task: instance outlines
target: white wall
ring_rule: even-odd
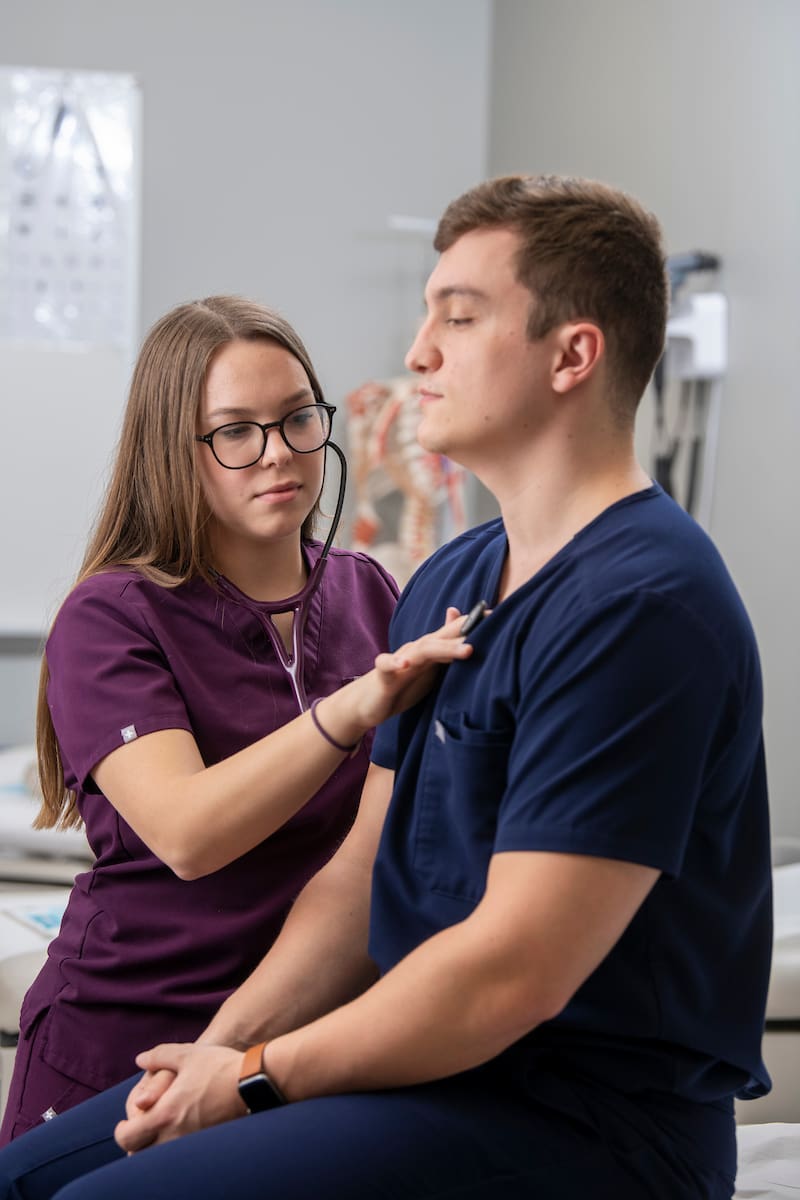
[[[707,247],[724,256],[722,283],[730,299],[731,364],[726,386],[712,530],[751,611],[761,646],[766,685],[768,751],[776,831],[800,834],[797,727],[800,723],[800,640],[795,635],[800,577],[796,448],[800,443],[800,416],[790,376],[798,300],[800,160],[800,3],[787,0],[502,0],[486,0],[296,0],[234,0],[214,11],[189,0],[109,4],[103,0],[32,0],[0,6],[0,51],[4,64],[130,70],[141,82],[144,100],[142,328],[175,302],[216,291],[235,290],[277,304],[300,327],[334,403],[363,378],[399,369],[426,263],[422,248],[386,234],[387,214],[437,215],[447,200],[488,172],[492,174],[510,170],[572,171],[606,179],[634,191],[662,217],[670,250]],[[30,736],[35,662],[0,663],[0,744]]]
[[[293,0],[230,0],[224,5],[202,5],[193,0],[141,0],[126,4],[98,0],[30,0],[0,6],[0,52],[4,65],[116,70],[134,73],[143,92],[142,330],[174,303],[226,290],[252,296],[281,308],[302,333],[332,403],[369,377],[397,372],[414,323],[425,261],[420,245],[388,233],[389,213],[436,216],[450,198],[486,174],[490,0]],[[32,688],[20,687],[20,657],[0,666],[0,744],[31,736]],[[0,410],[21,397],[37,411],[34,382],[27,376],[0,393]],[[72,467],[65,463],[61,479],[30,476],[31,486],[52,487],[54,505]]]
[[[793,0],[506,0],[495,0],[489,175],[518,171],[573,173],[603,179],[632,191],[661,217],[671,253],[699,248],[718,252],[725,262],[720,281],[730,303],[730,367],[725,386],[720,447],[711,530],[744,597],[757,631],[765,676],[767,748],[775,832],[800,835],[800,639],[797,628],[800,599],[800,503],[797,462],[800,443],[800,407],[794,378],[800,286],[800,128],[800,4]]]

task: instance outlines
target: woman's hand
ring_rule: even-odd
[[[374,670],[362,678],[362,682],[370,688],[370,694],[361,698],[362,710],[370,728],[387,718],[416,704],[433,687],[442,666],[455,660],[466,659],[472,654],[472,645],[465,641],[461,633],[464,618],[456,607],[448,607],[445,623],[438,629],[400,647],[393,653],[383,653],[376,658]]]
[[[461,631],[465,619],[457,608],[448,607],[445,622],[440,628],[402,646],[392,653],[382,653],[376,658],[374,669],[320,702],[319,717],[324,727],[338,741],[345,743],[355,742],[365,732],[389,717],[416,704],[433,686],[442,667],[454,661],[468,658],[472,653],[472,645],[465,641]]]

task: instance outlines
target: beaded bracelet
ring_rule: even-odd
[[[358,750],[361,744],[362,739],[361,737],[354,743],[350,745],[343,744],[334,739],[324,728],[320,722],[316,712],[317,707],[323,698],[318,698],[312,702],[310,709],[310,716],[315,727],[322,737],[332,746],[343,753],[347,753],[352,757]]]

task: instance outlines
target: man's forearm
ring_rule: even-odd
[[[469,1069],[494,1056],[550,1013],[527,1008],[523,1022],[516,1021],[521,1007],[516,996],[507,1005],[502,972],[493,975],[491,956],[483,956],[466,923],[436,934],[357,998],[307,1024],[269,1042],[264,1057],[267,1071],[291,1101],[335,1093],[393,1088],[428,1081]]]
[[[342,869],[335,862],[328,865],[307,886],[295,904],[274,947],[248,979],[224,1003],[198,1041],[242,1048],[287,1032],[309,1022],[357,996],[375,980],[377,972],[367,953],[369,913],[369,886],[354,887],[352,878],[342,881]],[[349,883],[347,905],[343,904],[343,887]]]
[[[276,943],[253,974],[225,1002],[200,1038],[201,1042],[243,1048],[300,1027],[361,994],[375,980],[377,972],[367,953],[372,873],[375,854],[392,790],[393,772],[372,765],[368,773],[357,818],[347,838],[333,859],[310,881],[295,904]]]
[[[493,1058],[540,1023],[555,1016],[611,949],[656,881],[659,872],[636,864],[571,855],[522,852],[494,856],[484,899],[464,921],[444,929],[423,942],[374,985],[350,1003],[269,1043],[263,1055],[267,1072],[290,1101],[334,1093],[392,1088],[425,1082],[473,1068]]]

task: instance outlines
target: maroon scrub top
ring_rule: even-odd
[[[133,737],[168,728],[192,732],[206,766],[226,758],[299,715],[289,675],[278,660],[255,601],[238,603],[233,589],[220,591],[198,578],[172,589],[160,586],[131,571],[114,571],[86,579],[69,595],[57,617],[46,650],[50,676],[48,699],[59,743],[67,786],[74,790],[96,860],[92,870],[76,878],[59,934],[51,944],[47,963],[25,998],[20,1019],[23,1033],[41,1019],[44,1061],[71,1077],[100,1090],[134,1071],[134,1054],[159,1042],[194,1040],[229,993],[253,970],[276,936],[292,902],[306,882],[331,856],[352,823],[369,759],[370,737],[293,818],[265,841],[224,868],[195,881],[181,881],[142,842],[98,789],[91,774],[99,760]],[[391,577],[367,555],[333,549],[310,605],[304,636],[304,681],[309,700],[324,696],[372,667],[375,655],[386,648],[388,624],[398,591]],[[315,541],[304,546],[311,566],[322,547]]]

